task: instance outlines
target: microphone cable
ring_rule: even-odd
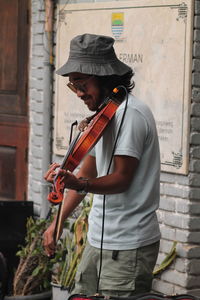
[[[125,105],[122,117],[118,131],[115,139],[113,147],[109,164],[106,175],[109,175],[109,173],[114,155],[114,154],[119,136],[121,131],[122,126],[124,122],[125,116],[127,110],[128,102],[128,94],[127,89],[123,86],[121,85],[116,88],[118,89],[122,88],[125,92]],[[103,253],[103,244],[104,232],[105,220],[106,202],[106,195],[103,195],[103,203],[102,226],[101,238],[100,253],[100,261],[98,277],[97,282],[96,292],[98,295],[99,291],[99,287],[101,274],[102,269]]]

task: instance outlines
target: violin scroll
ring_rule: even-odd
[[[65,185],[64,187],[64,182],[61,182],[61,178],[59,177],[58,177],[55,182],[53,186],[53,188],[51,192],[49,194],[47,198],[49,202],[55,205],[56,205],[62,202],[63,198],[64,191]]]

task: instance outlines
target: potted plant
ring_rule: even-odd
[[[20,246],[20,250],[16,254],[20,258],[19,263],[14,275],[12,295],[8,295],[4,297],[4,300],[51,300],[53,286],[53,294],[56,286],[56,291],[65,291],[65,295],[73,289],[76,270],[82,254],[85,245],[88,226],[88,215],[90,210],[92,198],[91,196],[91,201],[85,200],[84,199],[81,211],[78,217],[74,218],[70,221],[66,220],[64,228],[65,228],[63,236],[59,241],[57,246],[57,250],[54,259],[49,259],[45,254],[42,243],[43,241],[43,233],[52,221],[54,215],[49,219],[34,219],[30,216],[27,220],[27,231],[25,239],[25,246]],[[55,298],[55,294],[52,300],[58,299],[61,300],[61,298]]]
[[[77,267],[80,261],[86,242],[87,233],[88,227],[88,217],[91,206],[92,196],[89,202],[84,199],[81,211],[78,217],[74,219],[70,222],[66,223],[64,227],[66,229],[63,235],[58,244],[56,253],[54,261],[54,266],[52,274],[52,284],[53,296],[52,300],[66,300],[73,288],[75,283],[75,278]]]
[[[42,237],[43,233],[49,224],[50,220],[42,219],[34,219],[31,217],[27,219],[27,233],[25,239],[25,245],[20,247],[21,248],[16,255],[20,257],[19,263],[14,275],[13,284],[13,291],[12,296],[5,296],[3,300],[30,300],[38,299],[46,300],[51,299],[51,287],[50,282],[51,274],[53,263],[45,254],[42,245]]]

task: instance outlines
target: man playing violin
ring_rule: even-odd
[[[66,63],[57,71],[58,75],[69,77],[68,86],[87,107],[91,111],[96,112],[104,100],[111,95],[114,88],[118,87],[124,91],[120,96],[123,100],[117,109],[114,116],[98,142],[85,158],[79,170],[76,175],[63,169],[59,169],[58,173],[68,191],[65,195],[63,213],[61,219],[61,231],[65,219],[69,217],[88,192],[94,194],[93,202],[89,218],[89,227],[86,246],[77,272],[74,293],[81,293],[93,296],[96,292],[100,261],[100,251],[102,247],[102,267],[99,284],[99,291],[100,295],[126,297],[141,293],[151,291],[152,273],[156,262],[159,249],[160,232],[156,212],[159,205],[160,161],[159,146],[155,122],[152,113],[146,105],[131,94],[134,84],[132,80],[133,74],[132,69],[117,58],[113,47],[114,41],[111,37],[91,34],[82,34],[71,40],[69,57]],[[55,246],[53,235],[55,228],[55,219],[44,234],[44,245],[47,256],[55,253]],[[58,164],[54,163],[50,167],[45,176],[46,181],[52,182],[57,173]],[[104,217],[104,224],[103,241],[102,238],[102,221]]]

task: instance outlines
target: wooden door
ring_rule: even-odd
[[[29,29],[28,18],[29,0],[0,0],[0,84],[0,200],[26,200],[27,182],[27,156],[28,134],[28,129],[27,104],[28,100],[27,95],[27,84],[28,78],[27,74],[28,62],[28,37]]]

